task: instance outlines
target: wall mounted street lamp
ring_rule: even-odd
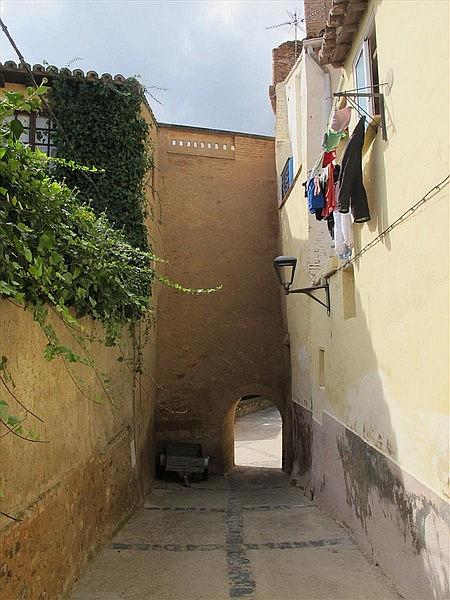
[[[284,289],[286,295],[293,293],[304,293],[327,309],[327,313],[329,316],[331,307],[330,302],[329,284],[327,279],[325,280],[325,284],[311,287],[296,289],[289,289],[293,282],[297,263],[297,258],[290,256],[280,256],[274,259],[274,267],[280,282]],[[326,296],[326,303],[315,296],[312,292],[316,290],[325,290]]]

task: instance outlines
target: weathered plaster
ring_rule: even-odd
[[[261,395],[272,401],[284,415],[287,394],[288,360],[281,306],[281,290],[273,268],[273,259],[280,253],[273,138],[165,125],[159,129],[160,169],[164,185],[163,191],[165,220],[164,241],[164,256],[168,261],[165,274],[172,280],[188,286],[202,288],[223,285],[222,291],[202,296],[188,296],[169,289],[162,289],[158,315],[159,326],[157,375],[158,381],[157,432],[158,440],[173,439],[200,441],[211,458],[211,470],[226,471],[233,466],[233,432],[235,407],[240,397],[251,394]],[[228,151],[232,143],[234,156],[226,160],[217,158]]]

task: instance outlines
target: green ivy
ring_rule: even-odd
[[[107,386],[89,354],[89,341],[93,341],[86,333],[79,319],[86,315],[103,324],[105,339],[97,340],[109,345],[117,345],[120,352],[118,359],[130,367],[130,361],[123,354],[119,342],[123,328],[143,321],[149,323],[152,315],[150,292],[152,282],[157,279],[164,284],[186,293],[208,293],[214,290],[193,290],[169,281],[155,272],[153,265],[158,259],[150,252],[131,245],[121,231],[113,228],[105,214],[97,215],[90,206],[82,201],[81,194],[56,178],[54,167],[72,168],[71,173],[88,172],[93,181],[103,174],[95,168],[80,167],[62,159],[54,161],[38,150],[34,151],[19,141],[22,125],[14,116],[16,111],[34,112],[42,110],[42,97],[48,89],[42,86],[36,90],[28,88],[26,94],[6,90],[0,104],[0,299],[8,300],[30,311],[46,337],[45,359],[49,361],[61,357],[75,385],[80,389],[68,366],[73,363],[81,363],[94,369],[105,396],[109,397]],[[0,398],[0,422],[8,431],[33,442],[35,437],[33,429],[25,430],[22,424],[29,414],[37,418],[13,392],[14,383],[7,367],[7,356],[0,358],[0,381],[10,400],[25,411],[24,417],[17,417],[7,400]],[[75,349],[61,343],[48,317],[49,313],[59,318],[72,337]]]
[[[126,238],[131,244],[144,250],[148,250],[147,235],[145,224],[146,208],[145,189],[146,177],[153,163],[149,139],[149,125],[141,113],[144,97],[142,88],[135,79],[129,79],[123,84],[107,83],[64,75],[54,77],[51,93],[51,105],[61,129],[57,131],[58,156],[74,161],[79,164],[94,164],[104,171],[94,178],[85,176],[82,172],[58,166],[58,174],[64,176],[68,187],[79,189],[79,196],[82,201],[89,203],[97,214],[106,213],[111,224],[117,229],[123,230]]]

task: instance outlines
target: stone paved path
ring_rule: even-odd
[[[102,550],[83,572],[73,591],[72,600],[117,600],[122,598],[137,600],[223,600],[231,598],[248,598],[262,600],[351,600],[387,600],[399,597],[381,571],[363,556],[343,529],[320,511],[296,488],[290,486],[286,475],[278,469],[239,467],[232,477],[216,477],[185,489],[176,481],[157,481],[143,508],[134,515],[108,546]]]
[[[88,565],[74,589],[72,600],[225,600],[231,598],[245,598],[261,600],[389,600],[399,597],[383,574],[360,553],[343,528],[325,515],[298,489],[290,486],[286,475],[279,468],[281,448],[281,417],[276,409],[271,408],[240,418],[236,425],[236,462],[240,465],[231,477],[215,477],[206,482],[194,483],[191,488],[183,488],[178,481],[157,481],[143,508],[134,515],[109,545]]]

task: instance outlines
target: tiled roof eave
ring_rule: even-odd
[[[368,0],[333,0],[331,8],[328,15],[325,29],[322,38],[322,45],[319,51],[319,59],[322,65],[329,64],[336,66],[342,66],[352,45],[355,34],[358,30],[361,19],[367,8]]]
[[[124,84],[128,79],[121,74],[117,74],[113,76],[107,72],[100,75],[96,72],[92,70],[85,72],[80,69],[59,68],[53,65],[44,66],[40,64],[36,64],[32,66],[27,64],[37,82],[40,84],[43,78],[51,79],[54,75],[62,74],[91,81],[101,81],[105,83]],[[0,63],[0,73],[6,82],[13,83],[31,84],[30,76],[24,65],[15,63],[11,60],[4,63]]]

